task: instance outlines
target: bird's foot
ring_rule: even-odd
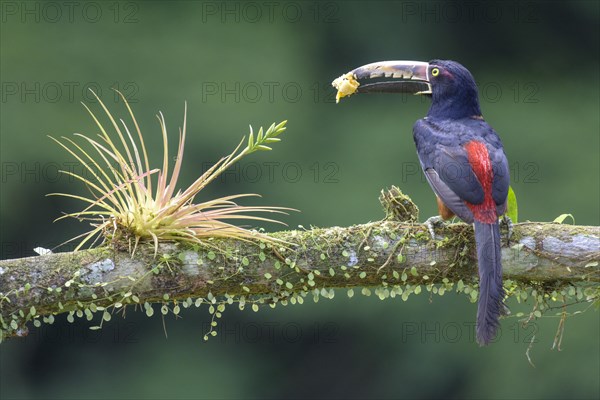
[[[511,315],[511,311],[509,307],[504,303],[502,303],[501,306],[501,312],[500,310],[501,316],[507,316]]]
[[[510,240],[513,234],[513,229],[514,225],[511,219],[506,215],[504,215],[500,221],[500,227],[502,228],[506,227],[505,228],[507,232],[507,245],[511,244],[510,243]]]
[[[432,240],[435,240],[435,226],[439,227],[444,226],[444,220],[439,216],[432,216],[425,221],[424,224],[427,227],[430,234]]]

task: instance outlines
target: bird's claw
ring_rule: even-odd
[[[508,245],[513,234],[513,229],[514,225],[511,219],[506,215],[504,215],[501,220],[500,222],[500,226],[506,228],[507,234],[507,243]]]
[[[432,240],[435,240],[435,227],[438,226],[442,226],[444,221],[443,220],[440,216],[432,216],[425,221],[424,224],[427,227],[430,234]]]

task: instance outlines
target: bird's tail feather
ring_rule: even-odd
[[[480,282],[480,289],[477,315],[476,334],[477,341],[481,346],[486,345],[495,338],[499,323],[499,317],[502,313],[503,309],[503,301],[505,293],[502,283],[501,247],[499,227],[498,223],[489,224],[476,221],[474,223]]]

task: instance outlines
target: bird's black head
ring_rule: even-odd
[[[433,60],[429,62],[411,61],[385,61],[368,64],[355,69],[333,81],[332,85],[338,89],[337,100],[355,93],[406,93],[432,95],[432,104],[428,113],[428,117],[442,119],[457,119],[481,116],[479,104],[477,87],[473,77],[467,69],[455,61],[441,60]],[[372,80],[376,79],[380,80],[373,83],[364,83],[360,80]]]
[[[428,70],[428,75],[431,88],[432,104],[428,113],[429,117],[444,119],[456,119],[481,116],[477,87],[474,79],[470,72],[463,66],[455,61],[441,60],[430,60]]]

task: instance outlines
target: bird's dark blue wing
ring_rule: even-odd
[[[448,208],[457,216],[462,220],[468,223],[472,223],[474,219],[472,211],[467,207],[465,202],[453,191],[448,187],[433,168],[429,168],[424,171],[428,182],[435,193],[442,201],[447,208]]]
[[[485,195],[484,190],[473,169],[465,145],[473,141],[485,143],[493,171],[492,194],[498,216],[506,211],[506,202],[510,178],[508,163],[499,138],[495,132],[485,121],[470,119],[458,121],[436,121],[428,119],[421,119],[414,125],[413,133],[420,162],[426,177],[434,191],[447,207],[463,220],[470,222],[473,218],[471,210],[465,203],[472,205],[479,205],[483,203]]]
[[[483,203],[484,199],[484,191],[476,176],[468,159],[468,155],[457,135],[446,135],[448,127],[424,120],[419,120],[415,125],[413,131],[417,151],[422,168],[431,187],[444,204],[460,218],[466,222],[473,222],[473,213],[467,206],[465,202],[475,205]],[[457,129],[454,125],[452,128]]]
[[[481,204],[484,200],[484,191],[473,170],[468,158],[466,150],[461,146],[443,145],[438,143],[431,157],[432,167],[438,174],[441,180],[459,197],[463,200],[471,204]]]

